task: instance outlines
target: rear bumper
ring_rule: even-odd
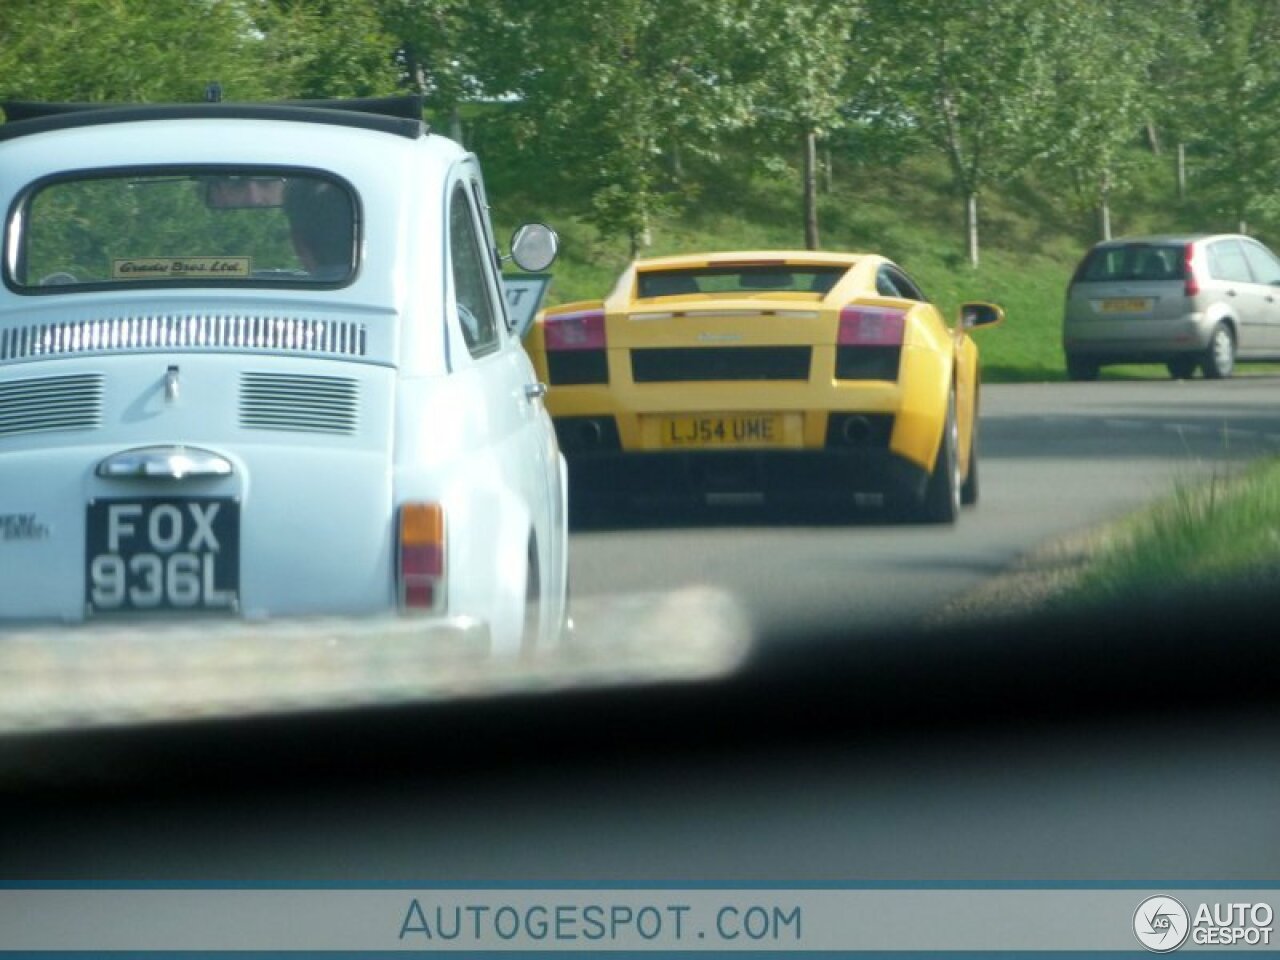
[[[762,494],[771,500],[852,499],[859,494],[920,495],[929,475],[923,468],[886,450],[820,451],[747,451],[737,450],[666,453],[599,453],[568,456],[572,497],[578,503],[626,498],[681,500],[719,494]]]
[[[1101,351],[1090,349],[1069,348],[1066,352],[1069,358],[1087,361],[1101,366],[1116,364],[1152,364],[1169,363],[1181,360],[1195,361],[1204,352],[1200,350],[1170,350],[1166,349],[1132,350],[1123,352]]]
[[[571,501],[577,504],[632,498],[681,500],[717,494],[763,494],[773,500],[824,498],[850,499],[859,494],[920,495],[930,472],[919,463],[895,451],[892,441],[906,413],[835,412],[822,415],[822,429],[813,445],[804,447],[644,450],[628,449],[621,418],[605,415],[554,418],[559,444],[569,466]]]
[[[1062,339],[1064,351],[1069,356],[1086,357],[1101,363],[1140,362],[1158,362],[1203,352],[1208,346],[1215,325],[1206,321],[1204,314],[1191,314],[1172,320],[1068,320],[1064,326]]]

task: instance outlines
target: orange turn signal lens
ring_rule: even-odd
[[[400,606],[403,610],[424,613],[442,612],[445,605],[445,523],[442,505],[431,503],[408,503],[401,506],[399,514],[399,526],[397,575]]]
[[[444,539],[444,523],[443,510],[439,504],[429,503],[410,503],[402,506],[400,513],[400,539],[402,547],[417,546],[440,545]]]

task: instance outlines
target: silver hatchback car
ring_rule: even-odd
[[[1261,243],[1245,235],[1224,234],[1135,237],[1104,242],[1093,247],[1079,265],[1067,290],[1062,337],[1068,375],[1071,380],[1093,380],[1103,365],[1121,363],[1164,363],[1174,378],[1189,378],[1199,366],[1206,378],[1230,377],[1237,359],[1280,359],[1280,259]]]

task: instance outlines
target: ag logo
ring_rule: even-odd
[[[1175,950],[1185,942],[1189,931],[1189,916],[1184,906],[1177,900],[1168,896],[1158,895],[1146,899],[1138,906],[1133,919],[1134,933],[1143,946],[1154,952],[1163,953]]]

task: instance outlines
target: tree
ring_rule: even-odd
[[[0,96],[47,100],[147,102],[202,99],[207,82],[218,81],[239,99],[256,99],[272,92],[272,74],[261,67],[260,40],[245,4],[234,0],[64,0],[55,11],[41,0],[6,0],[0,23]]]
[[[572,4],[549,0],[520,3],[509,0],[509,27],[518,33],[507,48],[524,69],[508,80],[522,123],[519,130],[524,147],[536,151],[563,182],[572,185],[583,215],[605,232],[620,232],[629,237],[633,253],[648,242],[653,213],[670,203],[679,187],[679,154],[714,155],[723,133],[747,122],[747,101],[724,53],[728,38],[742,35],[736,0],[686,0],[675,17],[669,7],[647,0],[585,0]]]
[[[460,107],[467,102],[482,99],[487,95],[486,80],[501,73],[503,14],[501,0],[376,0],[382,26],[395,41],[395,58],[402,87],[424,95],[429,109],[449,119],[450,135],[459,141],[463,140]]]
[[[966,245],[969,261],[975,268],[979,262],[978,201],[983,187],[1005,179],[1043,150],[1035,136],[1036,125],[1053,98],[1051,63],[1057,36],[1054,7],[1035,0],[958,0],[944,4],[929,0],[867,0],[868,21],[862,34],[874,44],[867,52],[878,59],[878,70],[882,75],[880,111],[908,116],[922,136],[945,154],[956,189],[965,201]]]
[[[739,75],[751,78],[756,126],[765,133],[766,141],[780,146],[789,154],[799,143],[803,160],[802,188],[805,246],[811,250],[820,246],[817,207],[817,142],[842,124],[849,93],[844,87],[856,50],[852,37],[858,19],[857,6],[844,0],[750,0],[742,5],[743,23],[747,25],[755,41],[738,49],[750,59],[739,67]]]
[[[328,98],[384,95],[399,89],[400,74],[395,61],[396,40],[385,28],[376,6],[339,0],[248,0],[254,29],[261,38],[261,61],[281,95],[297,98]]]
[[[1280,104],[1280,8],[1271,0],[1200,0],[1198,23],[1207,45],[1200,75],[1202,94],[1194,108],[1202,167],[1198,177],[1208,202],[1243,233],[1253,214],[1274,215],[1280,211],[1280,165],[1273,146],[1280,127],[1277,117]]]
[[[1049,168],[1064,172],[1080,205],[1097,213],[1100,239],[1111,239],[1110,198],[1122,186],[1135,161],[1130,146],[1151,117],[1156,95],[1149,72],[1168,38],[1163,19],[1151,18],[1148,4],[1140,0],[1063,0],[1058,4],[1052,80],[1055,95],[1042,117],[1040,140],[1046,146],[1042,159]]]
[[[1165,0],[1169,13],[1158,18],[1158,39],[1146,74],[1149,84],[1151,120],[1167,141],[1174,142],[1175,176],[1178,200],[1186,198],[1187,171],[1186,166],[1186,144],[1198,136],[1200,115],[1206,92],[1203,77],[1209,49],[1199,21],[1198,8],[1201,0]]]

